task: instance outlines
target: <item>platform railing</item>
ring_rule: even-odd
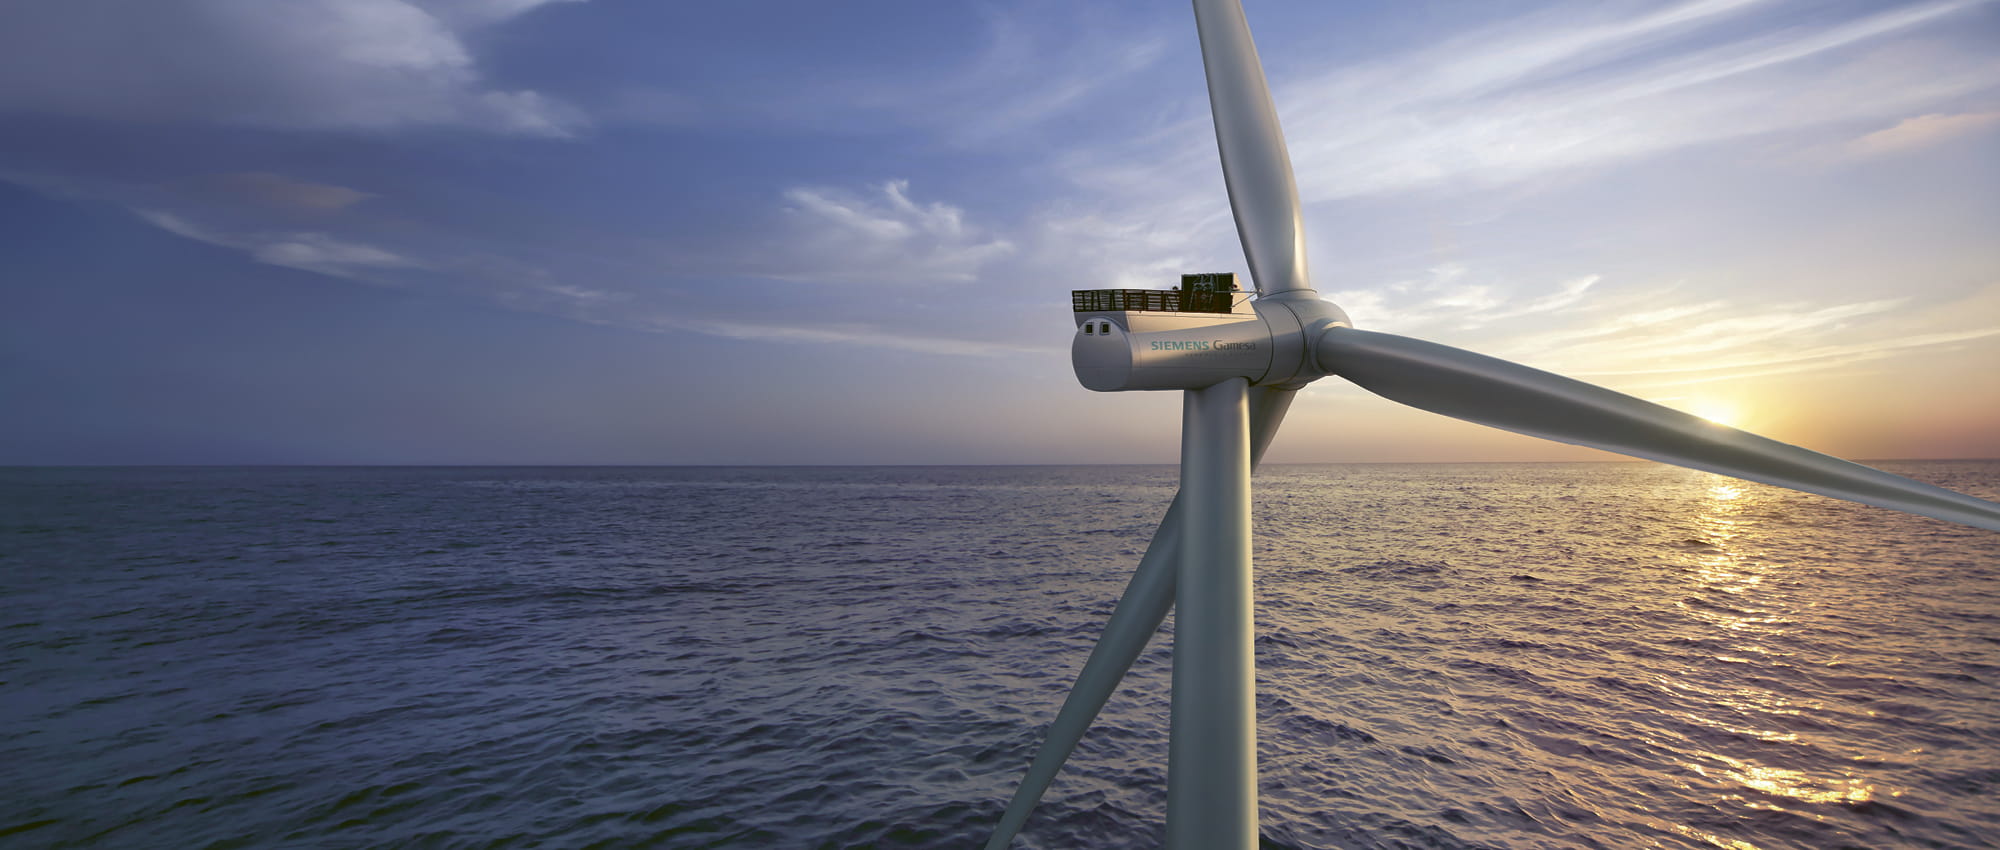
[[[1235,299],[1246,294],[1239,292],[1219,292],[1131,289],[1107,289],[1103,290],[1078,290],[1072,292],[1074,313],[1130,311],[1232,313]]]

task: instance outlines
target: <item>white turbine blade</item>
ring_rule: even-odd
[[[1484,355],[1401,336],[1336,327],[1323,334],[1315,350],[1320,366],[1390,400],[1436,413],[1507,430],[1999,531],[2000,508],[1997,504],[1717,424],[1689,414],[1589,384]]]
[[[1015,836],[1080,739],[1173,606],[1181,549],[1180,500],[1178,494],[1155,532],[1154,537],[1059,712],[1046,733],[1045,740],[986,845],[986,850],[1003,850]],[[1268,447],[1294,395],[1294,391],[1253,387],[1250,414],[1252,466]]]
[[[1258,55],[1239,0],[1193,0],[1216,135],[1230,203],[1251,276],[1259,294],[1267,296],[1294,290],[1310,290],[1301,212],[1292,166]]]
[[[1147,550],[1059,712],[1047,731],[1044,741],[986,845],[986,850],[1003,850],[1011,842],[1084,733],[1171,609],[1177,580],[1180,545],[1180,499],[1178,494],[1159,526]]]

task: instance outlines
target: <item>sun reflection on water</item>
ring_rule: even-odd
[[[1766,584],[1772,566],[1746,551],[1743,542],[1756,535],[1758,520],[1771,496],[1752,485],[1715,475],[1704,486],[1690,516],[1694,533],[1686,544],[1690,593],[1678,603],[1682,611],[1722,639],[1721,648],[1702,663],[1684,668],[1677,680],[1660,683],[1696,704],[1674,714],[1680,721],[1723,738],[1744,737],[1780,747],[1758,753],[1761,764],[1715,751],[1700,751],[1696,762],[1683,762],[1683,767],[1706,779],[1765,795],[1811,804],[1859,804],[1874,798],[1876,787],[1851,773],[1825,777],[1767,763],[1784,755],[1786,745],[1811,746],[1786,722],[1790,718],[1820,714],[1826,707],[1753,685],[1718,686],[1717,676],[1730,677],[1729,669],[1744,664],[1764,664],[1785,654],[1770,648],[1789,631],[1789,596],[1780,584]],[[1751,845],[1689,827],[1681,834],[1720,847],[1743,848]],[[1746,797],[1741,803],[1750,809],[1768,805]]]
[[[1876,787],[1851,774],[1829,780],[1817,779],[1801,771],[1761,766],[1715,753],[1707,753],[1706,756],[1723,764],[1723,768],[1715,769],[1692,763],[1684,765],[1702,775],[1723,778],[1764,793],[1811,803],[1837,803],[1856,804],[1869,801],[1876,793]]]
[[[1693,540],[1705,550],[1697,555],[1693,567],[1702,592],[1721,592],[1737,598],[1722,608],[1699,608],[1685,603],[1681,606],[1695,616],[1733,632],[1760,626],[1774,626],[1785,622],[1771,611],[1747,608],[1748,595],[1765,581],[1760,565],[1748,560],[1732,545],[1751,523],[1750,515],[1760,500],[1741,482],[1715,475],[1706,490],[1698,513],[1694,518],[1698,536]]]

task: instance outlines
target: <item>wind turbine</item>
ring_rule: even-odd
[[[1216,135],[1231,208],[1256,291],[1255,299],[1230,292],[1229,275],[1184,275],[1182,291],[1100,290],[1074,293],[1077,326],[1071,354],[1078,378],[1089,390],[1184,390],[1181,487],[986,848],[1004,850],[1089,725],[1171,608],[1178,611],[1174,640],[1168,778],[1167,846],[1179,850],[1251,850],[1258,841],[1249,477],[1299,388],[1323,376],[1338,375],[1394,402],[1498,428],[2000,531],[2000,505],[1724,426],[1633,397],[1521,365],[1413,338],[1355,329],[1342,309],[1320,298],[1308,279],[1300,206],[1288,152],[1239,0],[1193,0]]]

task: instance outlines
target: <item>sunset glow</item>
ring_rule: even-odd
[[[1744,427],[1738,408],[1731,403],[1711,400],[1702,400],[1692,404],[1687,408],[1688,412],[1714,423],[1734,428]]]

